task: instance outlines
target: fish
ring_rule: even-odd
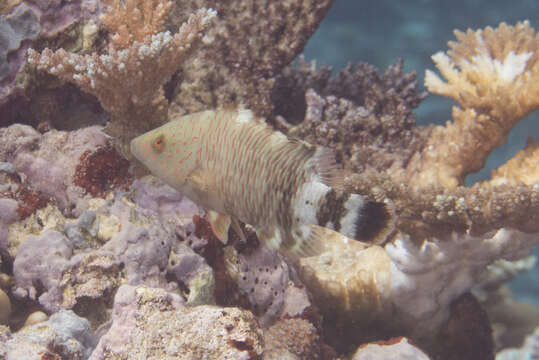
[[[130,152],[156,176],[208,211],[212,228],[217,238],[226,244],[230,226],[245,241],[240,222],[250,225],[264,244],[295,257],[314,256],[324,251],[324,229],[336,231],[352,239],[369,242],[387,232],[391,222],[392,214],[386,203],[368,200],[363,195],[347,193],[343,189],[344,173],[335,161],[331,150],[293,138],[273,129],[261,118],[257,117],[248,109],[224,108],[204,111],[176,117],[167,123],[133,139],[130,144]]]

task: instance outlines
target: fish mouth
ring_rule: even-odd
[[[140,142],[140,138],[138,137],[136,138],[134,138],[130,143],[130,151],[131,153],[135,158],[143,163],[144,163],[142,157],[141,159],[140,150],[140,146],[137,144]]]

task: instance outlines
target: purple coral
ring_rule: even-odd
[[[19,216],[17,211],[18,207],[18,202],[13,199],[0,197],[0,254],[8,249],[9,245],[7,236],[8,234],[7,225],[19,219]],[[0,189],[0,193],[2,192]]]
[[[165,219],[179,219],[185,223],[191,223],[191,220],[194,215],[202,215],[203,211],[194,203],[173,188],[161,181],[153,177],[143,177],[145,178],[135,180],[132,184],[130,198],[137,203],[141,212],[146,215],[152,215],[161,217]]]
[[[202,257],[181,242],[177,234],[184,225],[171,209],[176,205],[178,209],[198,209],[182,197],[167,191],[160,182],[156,182],[157,191],[153,192],[147,185],[135,184],[129,195],[132,199],[145,199],[147,207],[139,207],[125,200],[119,191],[114,200],[104,202],[98,209],[86,211],[75,221],[67,221],[64,226],[65,235],[51,229],[38,236],[28,236],[19,247],[15,260],[15,280],[18,288],[16,294],[21,297],[39,298],[39,303],[51,312],[63,308],[74,308],[84,299],[109,299],[119,285],[124,282],[135,285],[142,284],[157,286],[184,291],[190,304],[214,302],[214,281],[213,272]],[[141,198],[139,192],[146,188]],[[191,233],[187,238],[195,237]],[[163,217],[158,214],[169,215]]]
[[[239,254],[231,247],[225,248],[225,263],[227,267],[227,271],[237,284],[238,288],[247,298],[253,310],[259,317],[262,326],[268,326],[281,316],[300,316],[310,304],[304,288],[296,287],[290,274],[290,270],[287,264],[276,251],[265,246],[258,246],[256,249]],[[291,313],[284,312],[285,309]]]
[[[9,162],[15,167],[18,174],[24,175],[26,179],[25,185],[40,192],[54,200],[66,215],[79,215],[88,205],[80,201],[85,195],[83,189],[74,184],[74,178],[81,155],[87,151],[91,151],[108,144],[108,139],[98,126],[89,127],[72,132],[54,131],[47,132],[43,135],[31,127],[26,125],[15,124],[9,127],[0,129],[0,161]]]
[[[35,39],[41,30],[38,14],[26,4],[22,3],[15,7],[13,11],[6,16],[0,16],[0,105],[7,102],[8,98],[14,91],[14,82],[15,76],[22,66],[24,62],[24,53],[28,47],[28,43],[25,40]]]
[[[59,286],[62,273],[68,268],[70,259],[73,252],[73,248],[69,239],[59,232],[54,230],[47,230],[39,236],[30,235],[19,245],[13,267],[14,276],[17,289],[14,293],[21,297],[29,297],[34,300],[40,294],[40,301],[48,301],[48,297],[57,297],[60,291]]]

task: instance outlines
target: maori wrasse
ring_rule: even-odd
[[[229,225],[243,238],[239,221],[250,224],[264,243],[294,256],[307,256],[317,254],[324,249],[321,227],[329,228],[353,239],[370,241],[386,230],[391,217],[385,204],[369,201],[360,195],[347,193],[336,189],[342,184],[342,172],[338,170],[329,150],[295,139],[291,139],[272,129],[261,119],[257,118],[248,110],[210,110],[179,117],[160,127],[139,136],[131,142],[131,152],[155,175],[209,211],[212,227],[217,237],[226,244]]]

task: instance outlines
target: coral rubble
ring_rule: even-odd
[[[69,310],[62,310],[52,315],[46,322],[40,323],[28,326],[13,334],[5,342],[5,359],[27,359],[32,360],[70,358],[73,359],[87,359],[95,348],[97,340],[87,320],[78,316],[73,312]]]

